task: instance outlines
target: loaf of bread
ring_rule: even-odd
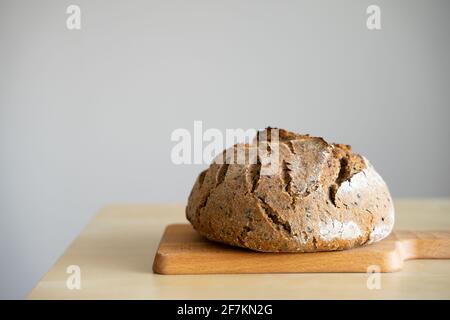
[[[263,252],[309,252],[343,250],[375,242],[384,238],[391,232],[394,222],[394,209],[392,200],[386,184],[366,158],[352,152],[351,147],[347,145],[328,143],[323,138],[297,134],[277,128],[279,135],[277,147],[279,164],[276,171],[269,175],[261,175],[261,169],[264,164],[259,160],[254,163],[221,163],[213,162],[208,169],[202,172],[197,179],[190,194],[186,210],[186,217],[197,231],[210,240]],[[266,143],[266,148],[270,151],[273,142],[269,139],[271,128],[259,132],[254,142],[250,144],[236,145],[231,149],[242,148],[248,153],[253,144]]]

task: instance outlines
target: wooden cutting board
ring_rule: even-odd
[[[175,224],[167,226],[164,233],[155,256],[153,267],[154,273],[165,274],[230,274],[253,273],[290,273],[313,272],[366,272],[371,271],[392,272],[401,270],[405,260],[418,259],[450,259],[450,231],[396,231],[387,238],[379,242],[359,248],[344,251],[309,253],[261,253],[209,241],[202,237],[188,224]]]

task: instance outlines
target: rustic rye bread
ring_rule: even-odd
[[[384,238],[391,232],[394,222],[394,208],[388,188],[383,180],[366,158],[352,152],[351,147],[347,145],[327,143],[323,138],[301,135],[279,129],[279,164],[277,172],[271,175],[261,175],[261,163],[237,164],[224,164],[212,163],[209,168],[201,173],[197,179],[190,194],[186,210],[186,217],[197,231],[210,240],[263,252],[309,252],[343,250],[375,242]],[[257,134],[257,142],[265,141],[270,149],[270,128]],[[248,151],[256,141],[251,144],[238,145]]]

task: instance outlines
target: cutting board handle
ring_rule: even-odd
[[[412,259],[450,259],[450,231],[396,231],[395,233],[401,246],[402,255],[405,260]]]

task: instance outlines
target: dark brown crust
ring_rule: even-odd
[[[391,231],[394,221],[392,200],[386,185],[367,160],[351,151],[350,145],[330,144],[321,138],[298,134],[280,129],[279,134],[280,165],[277,173],[269,176],[261,174],[261,163],[243,165],[235,164],[213,164],[200,174],[191,192],[186,209],[186,217],[198,232],[209,239],[254,250],[268,252],[309,252],[347,249],[382,239]],[[257,135],[257,141],[266,140],[270,149],[270,127]],[[247,151],[252,145],[242,145]]]

